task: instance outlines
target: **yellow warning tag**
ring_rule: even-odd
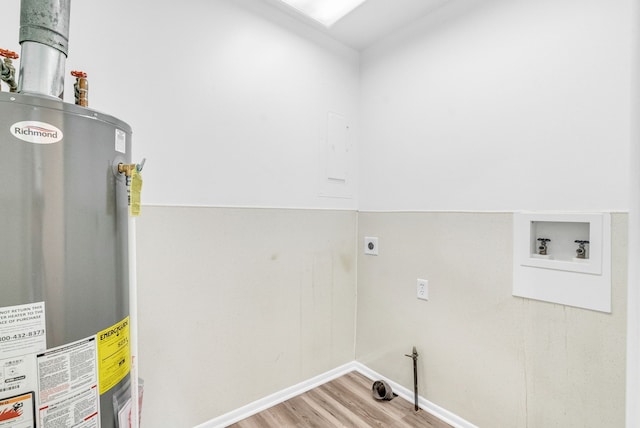
[[[130,199],[130,215],[136,217],[140,215],[141,211],[141,193],[143,180],[141,174],[137,170],[137,168],[133,168],[131,176]]]
[[[125,377],[129,373],[131,364],[130,347],[130,340],[129,317],[126,317],[124,320],[98,333],[97,334],[99,383],[100,389],[100,394],[107,392]]]

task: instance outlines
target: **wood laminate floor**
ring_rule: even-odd
[[[357,372],[352,372],[230,426],[234,428],[255,428],[278,427],[316,428],[339,427],[359,428],[370,427],[387,427],[400,428],[405,427],[452,428],[422,409],[415,413],[413,403],[398,397],[390,401],[378,401],[373,398],[371,392],[372,381]]]

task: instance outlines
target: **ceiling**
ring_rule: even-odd
[[[295,10],[277,0],[266,0],[272,5],[286,12],[349,46],[359,50],[364,49],[383,37],[438,8],[449,0],[368,0],[334,25],[329,29],[299,13]]]

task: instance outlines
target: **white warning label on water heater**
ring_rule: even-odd
[[[97,376],[97,352],[95,336],[84,339],[49,350],[37,356],[38,384],[38,406],[37,410],[39,423],[38,428],[58,428],[63,427],[86,428],[100,428],[98,383]]]
[[[35,303],[5,307],[0,307],[0,359],[4,359],[27,354],[41,352],[46,349],[45,310],[45,302],[37,302]]]
[[[12,124],[10,127],[10,133],[19,139],[30,143],[41,144],[51,144],[59,142],[63,139],[63,134],[61,130],[53,125],[48,123],[36,121],[23,121]]]
[[[116,151],[121,153],[126,154],[126,133],[120,129],[116,129],[115,132],[115,149]]]

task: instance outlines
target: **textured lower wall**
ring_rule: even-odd
[[[207,208],[146,207],[138,222],[140,367],[146,386],[143,413],[144,426],[189,428],[353,360],[356,317],[357,321],[355,359],[387,377],[412,389],[411,360],[404,356],[415,345],[419,352],[420,393],[428,400],[477,425],[492,428],[624,426],[626,291],[626,214],[612,215],[613,258],[612,313],[607,314],[512,297],[512,215],[479,213],[358,213],[345,211]],[[364,235],[380,237],[380,256],[362,256]],[[430,300],[426,302],[415,299],[417,277],[430,280]]]
[[[354,360],[356,258],[354,245],[357,213],[349,211],[154,207],[144,207],[143,215],[138,221],[138,248],[140,369],[146,388],[143,409],[143,425],[150,427],[188,428],[341,365]]]
[[[613,266],[612,279],[613,313],[606,314],[512,296],[512,215],[487,213],[360,213],[358,221],[359,254],[363,254],[363,236],[380,237],[379,256],[360,256],[358,267],[358,294],[356,360],[412,389],[411,360],[404,356],[415,345],[420,353],[418,370],[421,395],[430,401],[481,427],[503,428],[534,427],[624,427],[627,235],[626,214],[612,215]],[[416,300],[416,277],[429,279],[429,302]]]

